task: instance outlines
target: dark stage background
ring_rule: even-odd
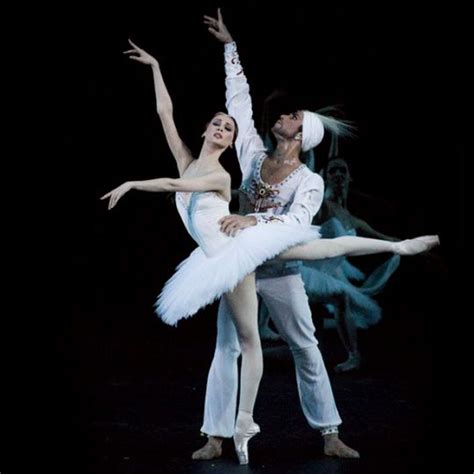
[[[231,449],[222,464],[193,464],[188,457],[200,445],[199,432],[207,369],[214,349],[216,304],[175,328],[166,327],[153,314],[154,299],[177,264],[195,247],[180,221],[170,195],[129,193],[111,213],[98,197],[124,181],[177,175],[155,109],[152,78],[149,68],[123,57],[128,37],[158,58],[174,104],[176,121],[181,134],[196,155],[199,150],[201,133],[214,112],[224,109],[223,46],[208,33],[201,20],[203,14],[215,15],[216,2],[174,3],[165,5],[132,5],[104,10],[68,7],[61,12],[59,49],[63,60],[52,84],[59,96],[60,159],[57,169],[67,182],[67,210],[62,214],[59,257],[66,273],[59,273],[61,314],[55,321],[54,366],[59,366],[45,410],[55,426],[47,456],[51,464],[82,472],[231,472],[235,467]],[[342,144],[342,155],[349,161],[353,178],[349,208],[381,232],[405,238],[421,234],[440,233],[443,245],[434,252],[449,268],[463,250],[463,218],[462,143],[445,118],[454,105],[444,93],[457,91],[448,83],[432,92],[438,67],[455,67],[456,57],[449,58],[428,24],[431,17],[426,11],[401,10],[394,4],[375,7],[292,1],[279,8],[272,2],[221,2],[225,21],[236,42],[250,84],[258,126],[264,98],[276,87],[284,87],[295,100],[288,106],[315,108],[342,103],[347,117],[358,125],[358,140]],[[408,472],[425,467],[435,451],[431,444],[434,427],[433,402],[436,331],[450,326],[448,304],[451,272],[421,257],[404,258],[399,270],[378,299],[385,313],[381,323],[360,336],[366,364],[359,374],[335,375],[330,368],[344,356],[334,331],[322,329],[322,309],[313,307],[319,338],[344,423],[342,435],[364,454],[355,464],[322,458],[320,440],[306,425],[297,401],[292,364],[284,346],[266,346],[266,371],[255,415],[264,430],[255,448],[254,469],[270,472],[303,472],[313,468],[323,472]],[[232,172],[234,188],[241,178],[232,152],[223,163]],[[325,164],[326,140],[316,154],[318,169]],[[369,269],[379,259],[370,256],[355,263]]]

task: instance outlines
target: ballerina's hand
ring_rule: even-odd
[[[125,54],[131,59],[146,65],[158,65],[158,61],[151,55],[144,50],[140,48],[136,45],[129,39],[128,41],[133,49],[127,50],[122,53]]]
[[[132,183],[130,182],[126,182],[109,192],[104,195],[99,199],[104,200],[109,198],[108,210],[111,210],[125,194],[133,188]]]

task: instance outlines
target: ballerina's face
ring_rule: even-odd
[[[216,114],[208,125],[204,135],[207,140],[224,148],[226,148],[232,145],[237,134],[237,129],[235,120],[230,116],[220,112]]]

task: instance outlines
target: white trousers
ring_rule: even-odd
[[[320,429],[341,424],[341,420],[336,407],[329,379],[318,345],[308,300],[300,274],[294,274],[275,278],[263,278],[257,280],[257,292],[261,296],[280,335],[288,344],[294,359],[299,397],[305,417],[312,428]],[[217,326],[217,343],[207,382],[205,401],[204,421],[201,431],[209,436],[229,437],[233,436],[236,413],[238,386],[238,360],[240,349],[236,330],[224,296],[219,303]]]

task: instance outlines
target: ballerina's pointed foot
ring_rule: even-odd
[[[412,239],[403,240],[403,241],[394,243],[394,253],[401,255],[415,255],[427,251],[440,244],[440,240],[438,235],[426,235],[428,236],[423,236]]]
[[[251,438],[260,432],[260,428],[257,424],[252,421],[244,430],[238,426],[236,427],[233,438],[236,452],[240,465],[245,465],[249,463],[248,444]]]

